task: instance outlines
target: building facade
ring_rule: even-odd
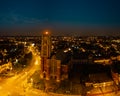
[[[57,59],[55,55],[51,56],[51,44],[52,46],[51,41],[51,37],[49,33],[47,32],[46,32],[42,35],[41,50],[41,67],[40,78],[42,78],[43,80],[43,78],[47,80],[54,79],[58,82],[60,82],[61,79],[62,81],[62,74],[64,74],[64,70],[62,73],[61,67],[62,69],[61,60]]]
[[[51,40],[50,36],[48,32],[45,32],[42,36],[41,49],[41,69],[40,76],[41,78],[45,78],[47,73],[46,74],[47,70],[47,65],[48,67],[47,63],[47,59],[50,58],[51,48]]]

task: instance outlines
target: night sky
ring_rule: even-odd
[[[84,36],[104,35],[108,36],[112,35],[113,36],[120,35],[120,0],[0,0],[0,35],[33,35],[38,36],[42,34],[40,33],[46,30],[50,31],[53,35],[62,35],[77,36],[75,35]]]

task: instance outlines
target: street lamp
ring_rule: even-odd
[[[25,72],[26,76],[26,82],[27,84],[28,76],[28,72]]]
[[[30,82],[31,80],[31,87],[33,84],[33,79],[31,77]]]

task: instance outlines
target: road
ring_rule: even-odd
[[[46,93],[39,92],[35,90],[31,87],[32,85],[33,80],[31,77],[31,83],[27,83],[27,78],[30,78],[32,74],[34,74],[35,71],[39,69],[37,68],[40,67],[40,57],[36,55],[33,55],[33,57],[29,66],[18,74],[17,74],[10,78],[4,80],[0,82],[0,96],[42,96]]]

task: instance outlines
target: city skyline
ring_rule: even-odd
[[[36,35],[34,36],[40,35],[45,30],[51,31],[53,35],[59,35],[80,36],[97,36],[101,35],[114,36],[120,35],[120,15],[119,11],[120,7],[119,5],[120,1],[114,0],[96,0],[83,0],[85,1],[79,0],[62,0],[58,1],[52,0],[53,1],[45,0],[28,0],[30,1],[24,0],[18,1],[14,0],[10,1],[8,0],[4,0],[6,1],[1,1],[0,6],[0,35]]]
[[[101,37],[103,36],[97,37],[78,37],[52,36],[46,32],[41,37],[27,36],[23,37],[19,36],[14,36],[10,37],[5,36],[0,38],[0,78],[1,76],[0,83],[0,94],[3,96],[21,96],[25,95],[30,96],[56,96],[60,95],[65,96],[72,96],[70,95],[79,96],[94,96],[92,95],[101,96],[120,96],[120,64],[120,37]]]

